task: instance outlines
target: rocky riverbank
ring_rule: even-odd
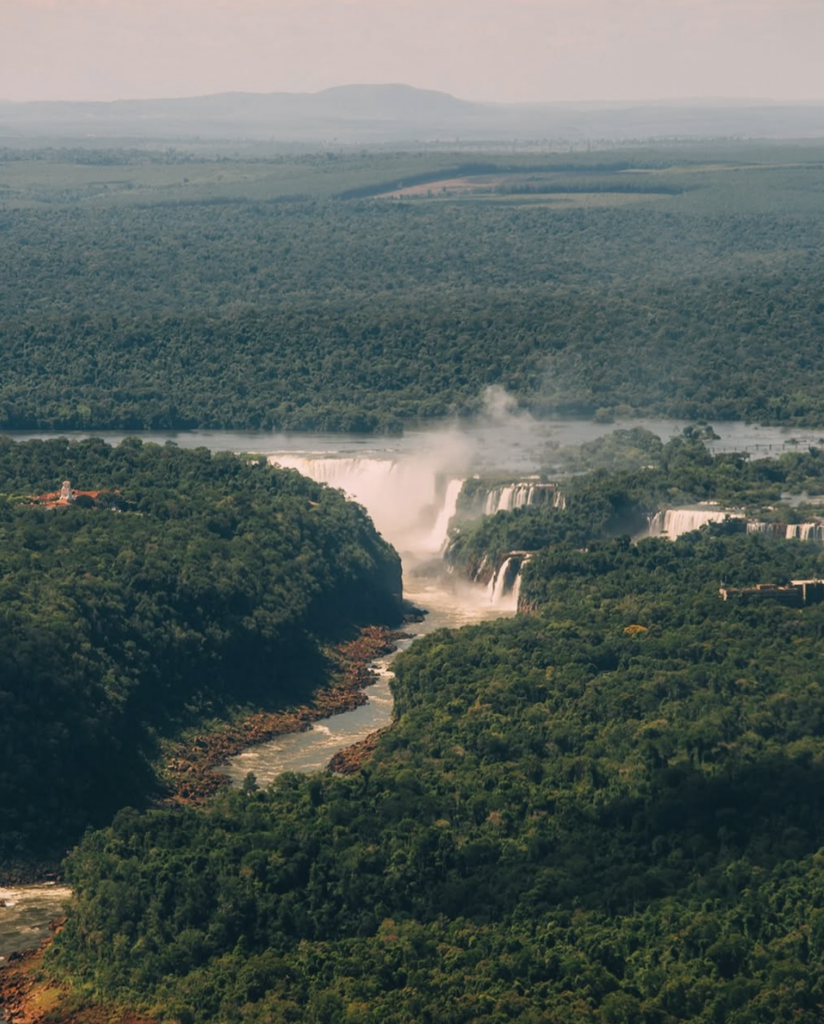
[[[375,731],[367,736],[361,741],[339,751],[330,760],[328,767],[330,771],[343,775],[350,775],[358,772],[373,753],[382,734],[387,730],[383,728]]]
[[[364,690],[377,678],[371,664],[374,660],[395,650],[399,639],[408,635],[385,627],[366,627],[356,639],[337,648],[331,654],[337,665],[331,684],[319,691],[311,702],[283,712],[257,712],[237,722],[220,726],[213,732],[203,733],[189,738],[174,749],[163,767],[163,776],[171,792],[168,801],[178,804],[200,803],[229,782],[228,776],[216,770],[230,758],[255,745],[269,741],[279,735],[307,730],[318,720],[356,708],[369,700]]]
[[[7,964],[0,966],[0,1020],[9,1024],[157,1024],[152,1019],[120,1007],[84,1006],[76,997],[69,986],[44,978],[41,969],[43,957],[53,938],[48,936],[36,948],[11,955]],[[56,933],[63,924],[63,919],[53,922],[52,928]]]
[[[230,781],[228,777],[216,770],[231,757],[254,745],[268,741],[281,734],[306,730],[319,719],[356,708],[368,700],[365,689],[378,678],[372,666],[374,660],[395,650],[398,640],[409,635],[382,627],[366,627],[356,639],[337,648],[330,655],[337,666],[329,685],[319,690],[311,702],[283,712],[257,712],[237,722],[220,726],[213,732],[198,734],[177,745],[163,767],[162,773],[171,793],[167,801],[180,804],[198,804]],[[148,1018],[121,1008],[87,1007],[75,1004],[75,998],[69,988],[44,978],[41,968],[43,956],[53,938],[45,938],[37,948],[14,954],[0,968],[0,1021],[14,1024],[116,1024],[156,1024]],[[10,867],[3,874],[4,883],[9,885],[59,880],[59,872],[52,864],[38,867]],[[336,755],[342,766],[332,769],[343,772],[356,772],[356,750],[363,758],[372,752],[379,733],[373,733],[362,742]],[[55,922],[54,930],[59,930],[61,922]]]
[[[53,882],[59,884],[62,880],[62,873],[59,861],[49,861],[35,864],[15,863],[0,866],[0,888],[14,888],[19,886]]]

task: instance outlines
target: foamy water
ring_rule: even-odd
[[[49,934],[49,922],[61,915],[64,905],[71,895],[71,890],[64,886],[49,882],[25,886],[0,888],[0,957],[5,958],[12,952],[35,946]]]
[[[316,723],[306,732],[286,735],[252,748],[233,758],[223,769],[235,783],[241,783],[251,770],[260,786],[268,784],[285,771],[304,772],[323,771],[337,751],[357,743],[373,732],[392,724],[393,703],[390,684],[392,676],[391,665],[397,651],[372,662],[379,679],[367,689],[368,702],[354,710],[331,716]],[[493,605],[485,586],[466,582],[448,575],[438,562],[411,568],[405,578],[405,596],[417,606],[429,611],[423,622],[410,624],[404,629],[414,637],[399,642],[399,650],[406,649],[414,639],[440,628],[455,628],[493,618],[514,614],[514,604],[508,601]]]
[[[428,612],[423,622],[407,627],[414,638],[444,627],[453,628],[516,612],[519,578],[508,571],[511,559],[505,562],[489,587],[450,576],[441,556],[446,547],[450,522],[455,512],[462,484],[478,456],[477,448],[448,433],[439,444],[432,434],[426,447],[399,458],[397,453],[366,451],[361,455],[284,451],[267,453],[271,463],[296,469],[313,479],[339,488],[366,508],[379,531],[402,555],[405,598]],[[367,690],[368,702],[357,709],[321,720],[306,732],[282,736],[238,755],[223,769],[236,784],[253,772],[259,784],[268,784],[284,771],[310,772],[323,770],[337,751],[356,743],[392,722],[391,665],[393,654],[374,662],[379,679]],[[403,640],[398,649],[404,649],[413,640]]]

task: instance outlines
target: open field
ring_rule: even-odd
[[[303,198],[482,199],[493,197],[548,197],[573,196],[560,206],[626,205],[625,195],[666,196],[690,211],[722,209],[730,205],[755,212],[779,197],[786,207],[805,212],[820,204],[824,162],[824,144],[717,143],[616,149],[588,152],[484,152],[476,149],[447,152],[380,152],[345,149],[286,155],[250,156],[239,146],[239,153],[203,156],[171,149],[153,151],[75,148],[0,149],[0,207],[186,204],[225,202],[269,202]]]

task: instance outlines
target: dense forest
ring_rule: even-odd
[[[121,811],[110,827],[87,836],[67,865],[76,900],[47,961],[51,976],[71,980],[70,1001],[129,1002],[163,1021],[193,1022],[489,1022],[767,1024],[819,1021],[824,995],[824,890],[822,886],[824,723],[820,665],[824,650],[824,604],[792,609],[773,602],[721,601],[718,580],[737,586],[824,576],[821,546],[739,533],[720,523],[676,540],[552,540],[525,567],[522,598],[531,613],[426,637],[396,659],[396,721],[356,775],[285,776],[264,791],[250,778],[242,789],[221,793],[205,811]],[[821,492],[821,455],[816,452],[764,464],[710,458],[694,437],[662,447],[658,481],[687,492],[696,473],[725,482],[729,495],[804,481]],[[580,485],[604,503],[626,486],[619,475],[597,471]],[[574,524],[581,510],[552,510]]]
[[[127,441],[113,448],[98,440],[14,443],[0,438],[0,818],[0,856],[4,864],[61,853],[90,825],[105,824],[123,804],[140,803],[160,789],[154,767],[158,737],[245,703],[272,708],[307,699],[328,674],[322,646],[348,635],[355,624],[398,621],[400,610],[400,563],[394,551],[380,539],[363,511],[333,491],[257,459]],[[82,493],[68,507],[49,507],[32,497],[57,490],[65,477]]]
[[[694,427],[665,444],[649,431],[638,427],[614,432],[580,446],[547,453],[555,471],[590,468],[591,473],[561,477],[556,487],[563,496],[563,508],[546,501],[482,518],[472,517],[472,487],[483,486],[483,480],[468,481],[467,495],[459,505],[445,557],[451,566],[470,578],[486,578],[510,551],[535,551],[561,543],[583,547],[592,541],[626,534],[634,537],[645,532],[652,514],[665,507],[715,501],[723,507],[764,522],[787,523],[820,518],[821,506],[805,500],[824,491],[824,449],[816,448],[787,452],[774,459],[750,460],[746,454],[726,453],[713,457],[704,444],[701,430]],[[745,529],[745,518],[730,523],[730,529]]]
[[[745,144],[618,152],[534,159],[480,155],[473,164],[448,156],[316,154],[301,161],[183,160],[109,151],[30,155],[0,150],[0,309],[0,427],[30,429],[208,427],[396,431],[412,420],[477,413],[486,386],[501,384],[534,413],[656,414],[812,424],[824,416],[824,379],[820,372],[824,316],[817,270],[824,252],[820,148]],[[458,174],[476,185],[454,196],[438,184]],[[425,190],[393,200],[384,191],[416,182]]]
[[[396,659],[395,720],[352,774],[285,775],[265,790],[251,777],[198,807],[160,805],[159,751],[190,725],[308,698],[329,673],[329,646],[365,623],[397,621],[401,610],[400,561],[356,504],[264,459],[124,441],[0,441],[0,848],[4,868],[72,850],[64,869],[75,896],[41,969],[64,987],[51,1016],[69,1020],[77,1006],[130,1007],[164,1024],[428,1024],[819,1024],[824,1006],[824,605],[720,597],[719,588],[824,578],[824,548],[719,523],[679,538],[632,540],[655,509],[710,499],[777,522],[816,512],[808,496],[824,494],[824,449],[810,448],[761,462],[707,452],[705,424],[665,444],[638,428],[571,450],[548,450],[541,483],[559,478],[562,498],[456,525],[448,559],[469,576],[513,551],[527,552],[517,616],[425,637]],[[0,151],[0,429],[305,429],[397,432],[424,419],[476,416],[489,385],[503,386],[532,415],[671,416],[817,425],[824,423],[822,146],[732,142],[559,154],[333,152],[261,158],[104,150]],[[44,498],[68,479],[78,494],[65,506]]]

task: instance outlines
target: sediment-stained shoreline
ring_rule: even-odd
[[[282,712],[256,712],[238,722],[218,728],[215,732],[200,734],[182,743],[167,760],[163,768],[164,779],[171,791],[165,802],[180,805],[195,805],[202,802],[231,780],[217,769],[231,758],[254,746],[271,740],[280,735],[304,731],[321,719],[351,710],[366,703],[369,698],[364,691],[377,677],[372,664],[374,660],[395,650],[399,639],[405,638],[409,634],[383,627],[373,626],[364,628],[356,639],[336,648],[332,655],[338,666],[331,683],[319,691],[311,702]]]
[[[384,727],[371,733],[358,742],[340,750],[332,757],[328,765],[328,770],[341,775],[351,775],[357,773],[364,765],[374,752],[381,736],[387,731]]]
[[[336,648],[332,654],[338,668],[329,684],[318,692],[311,702],[282,712],[256,712],[238,722],[229,724],[211,733],[200,734],[182,743],[168,759],[162,769],[164,779],[171,791],[164,802],[190,806],[199,804],[231,780],[217,769],[231,757],[254,745],[274,739],[279,735],[306,730],[318,720],[356,708],[369,700],[365,690],[377,677],[371,662],[396,650],[398,640],[409,636],[401,631],[374,626],[364,628],[357,638]],[[64,1024],[153,1024],[151,1019],[123,1008],[79,1007],[60,1009],[60,1017],[55,1017],[56,1010],[72,998],[69,987],[43,978],[41,969],[44,955],[53,940],[53,935],[42,940],[39,946],[10,955],[6,963],[0,966],[0,1020],[12,1024],[41,1024],[59,1019]],[[345,773],[357,770],[352,759],[356,750],[364,757],[373,750],[380,731],[335,756],[329,768]],[[1,876],[16,884],[60,879],[59,872],[51,865],[47,867],[15,870]],[[60,930],[62,918],[51,924],[54,934]],[[338,757],[342,758],[339,768],[335,763]]]

